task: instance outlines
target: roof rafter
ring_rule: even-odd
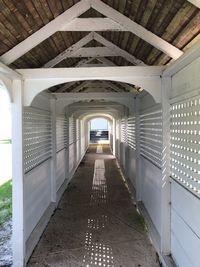
[[[153,33],[149,31],[142,26],[138,24],[119,12],[111,7],[107,5],[103,2],[99,0],[90,0],[91,7],[105,16],[119,23],[125,28],[129,31],[150,44],[163,52],[174,59],[176,59],[180,57],[183,53],[183,52],[163,39],[159,37]]]
[[[188,0],[188,1],[197,7],[200,8],[200,0]]]
[[[135,57],[126,51],[120,48],[116,45],[109,41],[99,34],[95,32],[94,33],[94,40],[95,40],[100,43],[107,47],[112,51],[113,51],[118,55],[124,58],[128,61],[132,63],[134,65],[146,65],[143,61],[139,60]]]
[[[93,8],[102,14],[108,18],[106,19],[112,20],[112,25],[109,27],[118,27],[131,32],[150,44],[163,52],[174,59],[176,59],[181,56],[183,52],[177,48],[133,21],[122,14],[108,5],[99,0],[82,0],[76,4],[47,24],[39,30],[14,47],[4,54],[0,58],[2,62],[8,65],[10,64],[49,37],[58,31],[65,28],[68,25],[78,22],[80,25],[80,19],[76,20],[76,19],[92,7]],[[96,28],[97,30],[100,26],[101,28],[100,23],[97,23]],[[190,0],[196,3],[198,0]],[[92,18],[88,18],[90,22]],[[87,27],[95,27],[95,25]],[[105,21],[104,24],[108,24]],[[120,24],[122,26],[117,26]],[[86,21],[87,19],[83,20]]]
[[[88,34],[76,43],[72,45],[72,46],[68,48],[53,59],[46,63],[43,67],[45,68],[49,68],[53,67],[59,63],[66,58],[71,56],[74,52],[81,48],[85,45],[89,43],[89,42],[93,40],[93,34],[92,32]]]
[[[90,2],[87,0],[81,0],[81,1],[74,5],[63,13],[51,21],[36,32],[17,45],[1,56],[1,60],[4,64],[8,65],[15,61],[17,59],[22,56],[33,48],[52,35],[57,32],[60,28],[73,20],[73,19],[78,17],[90,9]]]
[[[130,54],[126,51],[120,48],[103,37],[95,32],[91,32],[83,38],[73,45],[61,53],[53,59],[46,63],[43,67],[46,68],[50,68],[55,66],[63,60],[67,58],[74,57],[92,57],[96,58],[100,57],[100,58],[104,57],[113,56],[121,56],[134,65],[140,65],[144,66],[145,64],[143,61],[139,60],[132,55]],[[95,47],[90,48],[84,47],[83,49],[83,46],[90,42],[90,41],[95,40],[105,46],[105,47]]]

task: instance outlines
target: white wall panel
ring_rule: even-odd
[[[129,165],[128,176],[132,183],[134,187],[135,189],[136,187],[136,177],[137,173],[136,168],[136,150],[133,150],[133,149],[129,147],[128,150],[128,163]]]
[[[148,213],[152,220],[159,234],[161,233],[161,183],[162,171],[158,167],[154,165],[148,160],[144,158],[141,158],[142,162],[141,163],[142,167],[142,171],[141,175],[142,179],[142,200]]]
[[[135,134],[136,128],[136,120],[135,116],[130,116],[127,120],[127,140],[128,146],[134,150],[136,149],[136,132]]]
[[[64,181],[66,177],[65,176],[65,170],[67,162],[66,161],[66,151],[67,150],[63,149],[59,151],[56,156],[57,156],[57,161],[56,159],[57,164],[56,177],[56,186],[57,192],[58,190]]]
[[[51,117],[49,112],[29,107],[25,107],[24,110],[24,167],[24,172],[26,173],[40,164],[46,160],[52,157],[52,134]]]
[[[76,155],[75,151],[76,147],[74,143],[70,145],[69,146],[69,174],[72,170],[73,171],[75,165],[76,159]]]
[[[172,255],[178,267],[195,267],[200,266],[200,260],[199,256],[200,248],[200,178],[200,121],[200,100],[198,91],[200,88],[200,77],[199,73],[200,65],[200,58],[197,59],[177,73],[172,78],[172,82],[171,101],[172,105],[171,112],[171,170],[172,184],[171,188],[172,192],[172,212],[171,225],[172,229],[171,240],[171,249]]]
[[[38,166],[32,170],[25,174],[24,183],[24,194],[25,216],[25,235],[26,241],[37,224],[43,214],[50,204],[51,202],[51,158]]]
[[[154,164],[161,168],[162,162],[162,115],[161,108],[159,107],[157,108],[150,109],[148,110],[143,112],[140,116],[140,154],[144,157],[149,160]]]
[[[200,265],[200,259],[199,255],[200,247],[200,240],[199,238],[185,222],[183,222],[182,218],[172,209],[171,215],[172,225],[172,234],[171,238],[172,250],[172,256],[177,264],[178,267],[199,267]]]
[[[184,68],[173,76],[172,81],[172,85],[171,98],[173,98],[177,97],[181,95],[183,96],[188,93],[195,90],[200,89],[200,77],[199,73],[200,67],[200,58],[197,58],[196,60]]]
[[[63,149],[68,146],[68,125],[66,117],[63,115],[58,115],[60,116],[56,116],[56,150],[57,152]]]
[[[126,154],[127,138],[127,123],[126,118],[123,118],[121,121],[121,125],[120,123],[121,128],[121,132],[120,137],[121,137],[120,148],[120,161],[124,169],[126,168]]]

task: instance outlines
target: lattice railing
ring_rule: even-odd
[[[189,99],[178,103],[172,104],[171,109],[171,174],[172,178],[176,180],[190,191],[199,197],[200,197],[200,96],[195,99]]]
[[[68,136],[67,131],[68,133],[68,125],[66,117],[63,115],[62,117],[61,115],[56,117],[56,148],[57,152],[65,148],[66,147],[68,147]]]
[[[26,107],[28,108],[24,108],[24,133],[23,131],[24,137],[24,171],[25,173],[29,171],[37,166],[52,156],[52,136],[51,117],[50,113],[45,111],[40,110]]]
[[[135,150],[136,148],[136,120],[135,116],[132,116],[127,119],[127,138],[128,146]]]
[[[161,109],[158,109],[158,110],[146,112],[140,115],[140,152],[142,156],[143,156],[160,168],[161,168],[162,164],[162,114]]]

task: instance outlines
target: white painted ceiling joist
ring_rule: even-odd
[[[188,1],[197,7],[200,8],[200,0],[188,0]]]
[[[145,77],[160,76],[165,68],[165,66],[130,66],[128,67],[105,67],[101,68],[101,72],[99,72],[99,68],[45,68],[39,69],[16,69],[16,71],[22,74],[24,79],[29,79],[33,80],[35,79],[39,80],[44,79],[48,79],[50,80],[55,79],[68,78],[70,79],[77,78],[78,81],[82,77],[87,78],[92,80],[96,77],[97,80],[106,78],[107,77],[118,76],[127,77],[127,76],[131,78],[133,76]]]
[[[113,51],[106,47],[84,47],[77,50],[77,51],[70,55],[66,56],[66,58],[77,58],[94,57],[94,58],[101,57],[112,57],[117,56],[119,55],[114,52],[116,51]]]
[[[108,18],[77,18],[73,20],[73,21],[62,28],[59,30],[64,31],[81,31],[85,32],[98,31],[127,31],[125,28],[118,23]]]
[[[63,60],[68,57],[72,57],[70,56],[79,49],[83,47],[83,46],[87,44],[91,41],[93,40],[93,33],[90,33],[88,34],[76,43],[61,53],[53,59],[46,63],[43,67],[45,68],[49,68],[53,67],[59,63]]]
[[[98,64],[83,64],[82,67],[89,67],[87,68],[96,67],[105,67],[109,66],[106,64],[100,63]]]
[[[98,57],[97,60],[102,63],[107,65],[108,66],[116,66],[116,64],[115,64],[110,60],[106,58]]]
[[[134,65],[143,65],[144,67],[145,63],[143,61],[139,60],[135,57],[126,51],[120,48],[111,42],[107,40],[102,36],[99,34],[95,32],[94,33],[94,40],[95,40],[100,43],[107,47],[111,50],[115,52],[118,56],[120,56],[124,58],[128,61],[132,63]]]
[[[84,66],[84,65],[89,63],[93,61],[95,58],[89,58],[85,59],[82,59],[77,63],[75,67],[80,67]]]

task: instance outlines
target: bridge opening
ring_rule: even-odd
[[[110,133],[109,129],[110,127],[109,122],[105,119],[99,118],[95,118],[97,119],[92,119],[90,122],[90,130],[89,134],[90,138],[90,143],[93,144],[109,144],[110,142],[110,136],[109,138]]]
[[[199,248],[200,244],[200,168],[199,113],[200,107],[199,86],[200,82],[199,1],[190,0],[150,1],[125,1],[91,0],[69,1],[18,1],[1,1],[0,32],[1,45],[0,50],[0,83],[9,92],[12,110],[12,182],[13,232],[12,236],[13,254],[13,267],[35,266],[40,265],[53,267],[58,266],[105,267],[130,266],[157,267],[160,261],[163,266],[193,267],[200,266]],[[106,120],[108,126],[105,132],[101,129],[92,130],[90,122],[98,118]],[[148,229],[149,239],[143,230]],[[4,129],[0,124],[0,136]]]

